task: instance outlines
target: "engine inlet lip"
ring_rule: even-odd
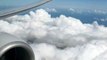
[[[35,60],[34,55],[34,53],[31,47],[26,43],[19,41],[13,41],[15,42],[11,42],[1,47],[0,48],[0,56],[1,58],[3,54],[4,54],[11,49],[15,48],[20,47],[26,50],[30,57],[30,60]]]

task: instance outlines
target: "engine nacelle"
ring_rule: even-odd
[[[23,40],[21,40],[21,39],[9,34],[5,33],[0,33],[0,60],[34,60],[34,54],[31,47]]]

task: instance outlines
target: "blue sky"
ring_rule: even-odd
[[[51,2],[46,4],[43,6],[41,7],[45,7],[58,8],[73,8],[86,9],[98,9],[107,10],[107,0],[55,0],[51,1]],[[27,4],[32,3],[39,1],[42,1],[40,0],[0,0],[0,5],[4,5],[9,6],[8,4],[10,4],[10,6],[15,6]]]
[[[50,7],[63,8],[74,8],[87,9],[100,9],[107,10],[107,0],[53,0],[53,1],[45,5],[46,6]]]

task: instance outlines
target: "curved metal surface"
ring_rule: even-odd
[[[40,2],[39,2],[36,4],[26,5],[19,8],[11,9],[7,11],[1,12],[0,15],[0,19],[2,19],[8,17],[9,17],[18,13],[29,10],[33,8],[37,7],[46,3],[52,0],[44,0]]]
[[[23,57],[22,57],[23,59],[28,60],[29,59],[29,60],[35,60],[34,55],[32,48],[27,43],[22,40],[16,37],[6,33],[0,33],[0,60],[7,60],[7,59],[4,59],[4,57],[2,57],[6,55],[6,53],[11,54],[12,56],[10,56],[8,55],[9,57],[6,58],[9,58],[12,57],[13,58],[17,57],[18,55],[20,57],[23,55]],[[13,56],[12,53],[8,53],[10,50],[15,49],[14,51],[15,51],[14,53],[18,53],[18,54],[14,54]],[[20,52],[19,49],[20,49]],[[17,49],[18,48],[18,49]],[[16,55],[16,56],[15,56]],[[24,57],[25,56],[25,57]],[[3,58],[3,59],[2,59]]]

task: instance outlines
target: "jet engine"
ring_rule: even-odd
[[[31,47],[23,40],[22,40],[19,38],[10,34],[1,32],[0,35],[0,60],[34,60],[34,54]]]

